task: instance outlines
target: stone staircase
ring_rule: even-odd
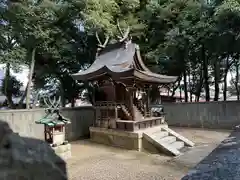
[[[144,119],[144,117],[140,110],[134,105],[133,104],[133,109],[135,114],[135,118],[138,120],[140,120]],[[126,115],[127,119],[132,120],[132,117],[129,111],[129,110],[125,105],[121,105],[121,108],[125,115]]]
[[[133,108],[135,113],[135,117],[137,120],[141,120],[145,118],[144,117],[142,113],[138,108],[137,106],[133,105]]]
[[[131,113],[130,115],[129,111],[125,105],[121,105],[121,108],[125,115],[126,115],[127,119],[131,120],[132,118]]]
[[[184,137],[172,130],[168,127],[163,127],[161,128],[156,130],[148,131],[143,132],[143,138],[144,138],[150,143],[154,146],[160,151],[169,155],[177,156],[184,152],[185,152],[188,147],[193,147],[194,145],[194,143]]]

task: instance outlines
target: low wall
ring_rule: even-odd
[[[190,103],[168,103],[164,104],[164,109],[166,113],[166,122],[171,126],[176,126],[204,128],[228,129],[231,129],[240,124],[240,101],[222,101],[220,102],[212,102]]]
[[[192,103],[168,103],[164,104],[164,108],[166,113],[166,122],[171,126],[206,128],[227,129],[231,129],[240,124],[240,101],[229,101],[225,102],[214,102]],[[41,139],[44,139],[44,129],[42,125],[35,124],[35,120],[39,119],[45,115],[44,109],[34,109],[30,110],[0,110],[0,120],[7,122],[13,130],[14,132],[18,132],[21,136],[30,137]],[[94,115],[94,111],[93,107],[87,107],[83,107],[69,108],[64,108],[61,110],[63,115],[71,120],[71,124],[67,126],[66,131],[66,136],[69,141],[76,140],[80,138],[86,136],[90,136],[89,127],[92,126],[95,118]]]
[[[0,120],[7,122],[12,129],[13,131],[18,133],[22,136],[35,138],[40,139],[44,139],[44,126],[39,124],[35,124],[35,120],[37,120],[41,118],[45,115],[44,109],[33,109],[29,110],[1,110],[0,113]],[[94,109],[91,107],[76,107],[74,108],[63,108],[61,111],[63,115],[71,120],[71,124],[68,125],[66,129],[66,137],[68,141],[76,140],[80,138],[85,136],[89,136],[90,132],[89,131],[89,127],[93,125],[94,119]]]

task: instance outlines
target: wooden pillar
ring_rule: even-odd
[[[44,125],[44,133],[45,141],[47,141],[47,129],[45,123]]]
[[[98,123],[97,124],[98,120],[98,115],[97,110],[95,106],[96,105],[95,94],[96,96],[95,85],[93,81],[93,87],[92,102],[93,104],[92,105],[94,108],[94,119],[95,119],[93,123],[93,127],[97,127],[96,126]]]
[[[117,103],[115,106],[115,120],[119,119],[118,118],[118,112]]]
[[[145,87],[147,88],[146,97],[146,107],[147,115],[150,116],[151,116],[150,113],[150,86]]]
[[[144,96],[143,100],[144,110],[144,117],[147,117],[147,104],[146,106],[147,102],[147,93],[145,88],[144,91]]]
[[[133,122],[136,118],[135,117],[135,111],[133,105],[134,107],[133,99],[134,95],[133,97],[134,88],[132,87],[128,87],[127,90],[128,88],[129,100],[129,107],[130,113],[132,116],[132,117]]]

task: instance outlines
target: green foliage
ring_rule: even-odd
[[[13,76],[8,77],[10,78],[6,78],[6,77],[2,80],[1,93],[5,95],[7,95],[7,93],[11,94],[11,96],[16,97],[18,97],[22,95],[20,89],[22,87],[22,83]]]
[[[36,60],[33,77],[36,88],[41,88],[51,79],[58,79],[61,83],[61,89],[62,97],[68,101],[76,97],[81,90],[82,86],[73,81],[69,74],[75,73],[92,63],[95,57],[97,42],[95,36],[96,30],[102,39],[107,35],[110,35],[113,42],[118,33],[116,24],[118,20],[123,29],[130,25],[131,29],[131,35],[134,41],[140,45],[143,58],[145,62],[153,71],[165,74],[178,76],[184,79],[184,91],[189,91],[193,94],[199,95],[204,90],[207,96],[210,86],[214,84],[217,90],[220,84],[226,81],[226,75],[233,64],[239,61],[240,13],[240,1],[236,0],[214,1],[210,3],[206,3],[206,1],[184,0],[177,0],[173,1],[167,0],[147,0],[143,1],[135,0],[70,0],[66,1],[46,0],[38,1],[21,0],[17,1],[7,1],[5,5],[0,7],[1,15],[1,22],[5,22],[0,26],[0,61],[3,63],[10,63],[12,67],[16,67],[22,64],[30,65],[33,59]],[[34,48],[36,49],[36,53],[32,54]],[[215,94],[219,94],[216,89]]]

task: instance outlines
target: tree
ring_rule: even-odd
[[[15,105],[12,99],[14,97],[18,97],[22,95],[20,89],[22,87],[22,83],[17,80],[16,77],[12,76],[5,76],[5,77],[2,81],[1,91],[7,98],[8,104],[10,108],[15,108]]]

